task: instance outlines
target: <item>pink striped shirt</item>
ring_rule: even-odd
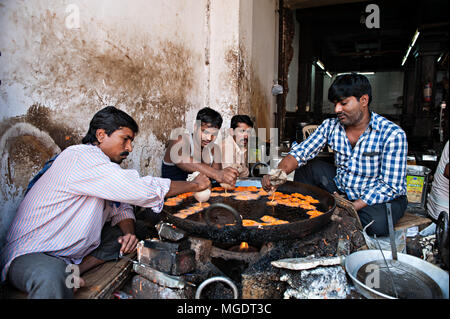
[[[68,148],[60,154],[52,165],[30,190],[21,203],[6,238],[6,243],[0,254],[1,280],[5,280],[9,266],[13,259],[21,255],[38,252],[44,252],[62,259],[69,263],[79,264],[83,258],[99,246],[102,227],[106,221],[111,221],[112,226],[125,219],[135,219],[131,205],[150,208],[156,213],[160,212],[164,204],[164,198],[170,187],[171,180],[148,176],[140,177],[136,170],[123,169],[117,164],[112,162],[96,145],[76,145]],[[120,206],[113,205],[113,201],[120,202]]]

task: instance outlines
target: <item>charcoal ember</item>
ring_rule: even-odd
[[[295,271],[283,271],[284,273],[280,278],[281,281],[287,282],[289,286],[284,293],[284,299],[346,299],[350,291],[345,272],[341,266],[335,266],[333,267],[319,267],[311,270]]]

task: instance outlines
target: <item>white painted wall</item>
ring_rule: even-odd
[[[293,40],[292,44],[293,50],[293,57],[291,62],[289,66],[288,76],[288,80],[289,90],[286,99],[286,112],[297,112],[298,90],[298,81],[299,59],[299,54],[300,26],[298,21],[294,18],[295,31]]]
[[[274,113],[276,110],[276,98],[271,94],[272,87],[278,79],[278,17],[277,13],[278,5],[278,1],[274,0],[253,0],[253,24],[252,47],[252,65],[254,66],[255,78],[254,83],[257,81],[261,90],[260,94],[264,96],[266,102],[263,104],[258,104],[253,106],[257,114],[257,118],[261,119],[265,117],[264,123],[260,123],[258,127],[275,127],[274,118]]]

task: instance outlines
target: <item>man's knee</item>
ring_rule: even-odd
[[[366,233],[369,235],[385,236],[389,235],[389,231],[387,215],[387,207],[385,202],[381,204],[377,204],[372,206],[368,206],[362,209],[358,213],[363,227],[366,227],[369,223],[373,222],[368,228],[367,226]],[[391,202],[391,209],[393,224],[395,224],[404,214],[407,204],[407,200],[402,196]]]
[[[67,278],[70,273],[66,273],[67,266],[65,262],[54,257],[48,256],[44,254],[30,254],[18,257],[12,262],[8,273],[8,277],[11,284],[20,290],[28,293],[28,298],[33,299],[38,299],[73,298],[73,287],[68,286],[66,283]]]
[[[68,271],[67,273],[65,268],[59,267],[55,268],[41,269],[35,272],[27,290],[29,291],[29,298],[47,298],[52,299],[69,298],[73,298],[73,288],[77,288],[77,278],[71,278],[77,275]]]

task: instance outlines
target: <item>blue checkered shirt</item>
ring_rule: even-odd
[[[299,167],[305,165],[307,161],[312,159],[328,144],[334,152],[334,156],[336,168],[336,174],[334,181],[339,190],[347,195],[348,200],[361,199],[369,205],[387,202],[406,194],[407,141],[405,132],[397,125],[377,114],[372,112],[370,122],[366,130],[360,137],[353,150],[344,129],[337,118],[326,119],[304,142],[293,144],[289,154],[295,157]]]

